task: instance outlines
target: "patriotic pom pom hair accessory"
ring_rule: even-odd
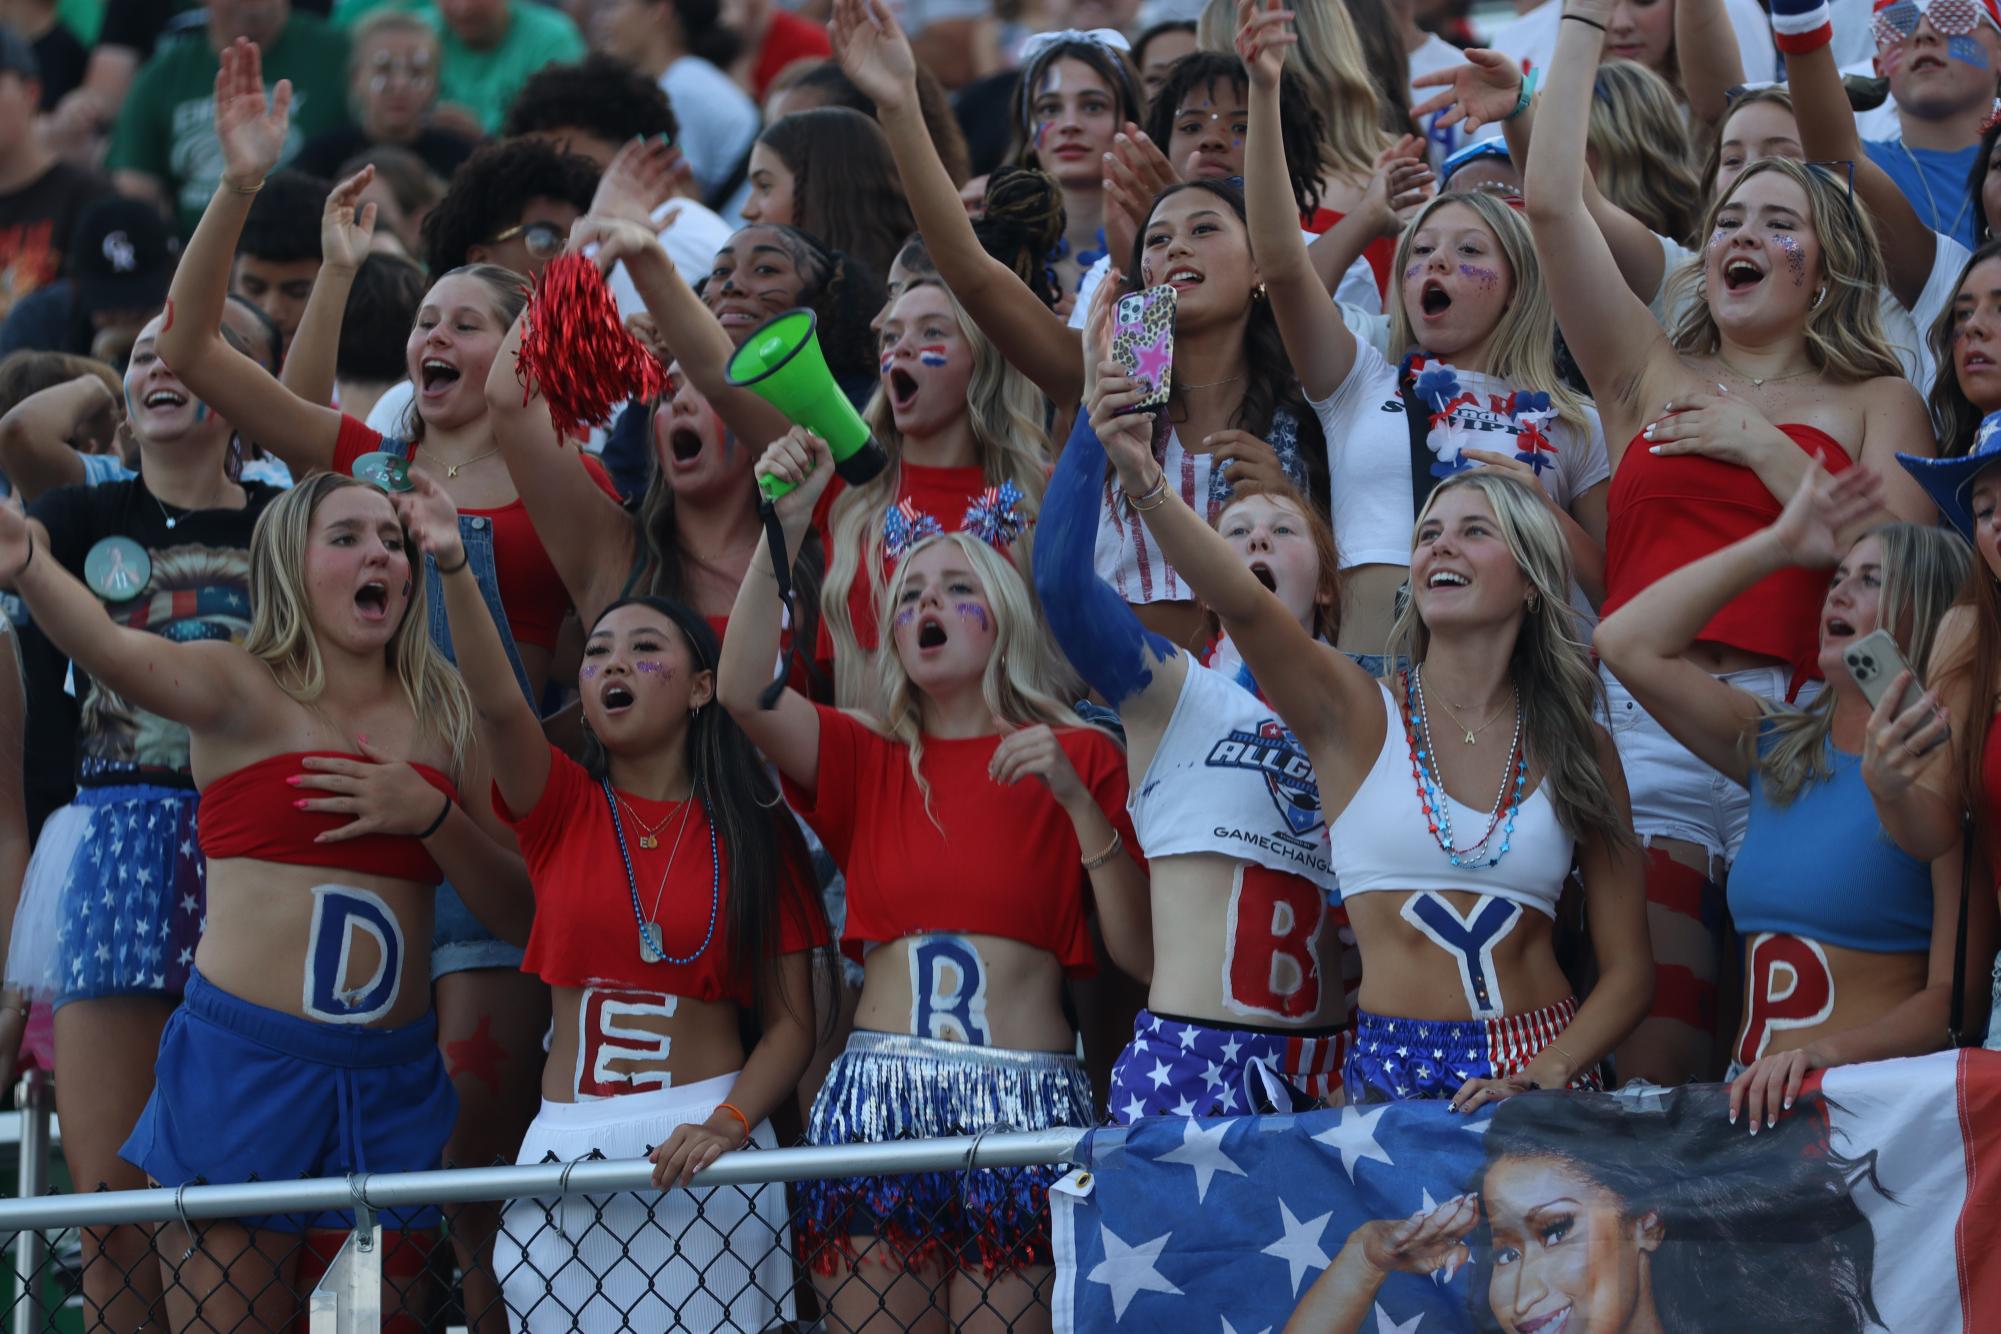
[[[618,407],[634,398],[651,399],[661,394],[665,378],[661,366],[626,328],[594,260],[576,251],[555,257],[544,268],[527,311],[515,369],[527,402],[531,383],[542,395],[559,438],[584,438],[591,428],[607,425]]]
[[[990,486],[966,509],[962,527],[998,550],[1006,552],[1020,536],[1028,523],[1021,509],[1022,493],[1015,482],[1008,480],[996,486]]]
[[[938,520],[933,516],[918,510],[911,499],[906,498],[886,513],[884,521],[884,547],[886,558],[892,565],[899,562],[909,550],[923,540],[942,534],[943,530]]]

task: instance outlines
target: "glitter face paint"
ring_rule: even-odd
[[[898,612],[894,620],[894,624],[899,627],[907,627],[915,621],[916,615],[914,608],[907,608]]]
[[[642,660],[635,663],[635,669],[642,674],[653,675],[671,676],[671,669],[661,662],[653,660]]]
[[[1726,243],[1730,234],[1727,230],[1718,226],[1711,234],[1705,246],[1705,250],[1717,248]]]
[[[1406,282],[1414,280],[1420,276],[1424,267],[1422,260],[1409,266],[1405,271],[1403,276]]]
[[[600,667],[596,664],[586,663],[580,669],[580,676],[584,681],[593,679],[600,673]]]
[[[1500,283],[1499,275],[1495,271],[1481,266],[1461,263],[1458,267],[1459,274],[1472,280],[1479,285],[1482,291],[1491,291]]]
[[[1799,288],[1804,285],[1805,271],[1805,258],[1803,248],[1797,238],[1789,234],[1779,233],[1774,238],[1774,243],[1785,256],[1788,270],[1791,274],[1794,285]]]
[[[955,611],[964,620],[976,622],[983,631],[990,631],[991,625],[986,608],[976,603],[961,602],[955,605]]]

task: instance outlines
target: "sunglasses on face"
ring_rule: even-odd
[[[1874,39],[1879,49],[1895,45],[1911,38],[1922,20],[1929,19],[1931,26],[1943,36],[1960,36],[1970,34],[1978,28],[1987,11],[1977,0],[1933,0],[1922,6],[1914,0],[1895,0],[1895,2],[1875,11],[1872,24]]]
[[[566,239],[565,230],[545,220],[518,224],[499,233],[489,241],[488,245],[498,245],[519,236],[531,256],[541,260],[551,259],[562,252]]]

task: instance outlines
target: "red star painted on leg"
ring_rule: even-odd
[[[449,1076],[455,1079],[462,1073],[470,1074],[480,1079],[494,1095],[499,1093],[499,1064],[506,1056],[506,1050],[490,1035],[491,1015],[481,1014],[475,1029],[468,1037],[446,1043],[444,1048]]]

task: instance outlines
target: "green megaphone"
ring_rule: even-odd
[[[828,443],[838,476],[853,487],[873,479],[887,464],[886,454],[828,370],[816,336],[817,318],[811,309],[797,308],[774,317],[755,329],[731,357],[725,371],[731,386],[747,389],[768,401],[795,425],[808,428]],[[772,502],[794,488],[792,484],[768,476],[759,479],[761,493]]]

